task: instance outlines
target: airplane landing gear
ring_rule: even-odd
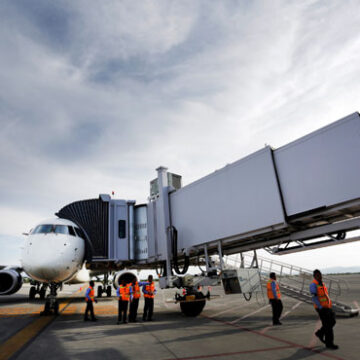
[[[210,297],[209,291],[206,297],[202,292],[192,288],[185,288],[182,295],[178,294],[175,295],[175,300],[180,303],[180,307],[183,314],[190,317],[195,317],[199,315],[202,311],[206,303],[206,299]]]
[[[42,284],[36,281],[32,281],[31,284],[32,286],[30,287],[29,294],[29,299],[32,300],[36,298],[34,297],[38,294],[39,294],[41,300],[45,299],[46,292],[47,288],[47,284],[40,285]]]
[[[32,300],[34,299],[36,294],[36,290],[35,286],[31,286],[29,292],[29,299]]]
[[[58,284],[50,284],[50,294],[47,296],[45,304],[44,311],[39,314],[42,315],[49,315],[53,313],[54,315],[58,315],[59,311],[59,304],[57,298],[57,290],[59,286]]]
[[[44,284],[41,288],[39,292],[40,298],[40,299],[44,300],[42,299],[45,299],[46,292],[47,288],[47,285]]]
[[[102,297],[102,294],[105,293],[106,293],[107,297],[111,297],[112,293],[112,290],[111,285],[107,285],[109,284],[109,275],[108,273],[104,275],[104,278],[102,282],[102,285],[99,285],[97,291],[97,297]]]

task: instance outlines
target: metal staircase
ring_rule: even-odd
[[[250,267],[256,267],[256,258],[257,258],[257,264],[263,284],[265,285],[268,280],[270,272],[275,272],[282,294],[309,304],[313,304],[311,295],[309,291],[309,286],[313,279],[313,275],[311,270],[306,269],[281,262],[259,257],[254,258],[252,255],[244,254],[236,254],[238,255],[225,256],[224,261],[225,267],[231,268]],[[349,316],[357,316],[359,313],[359,309],[355,309],[348,305],[337,300],[341,295],[349,291],[349,287],[346,281],[337,279],[326,275],[322,277],[328,289],[329,295],[331,297],[333,310],[338,314]]]

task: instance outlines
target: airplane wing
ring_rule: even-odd
[[[24,270],[23,269],[21,266],[17,265],[0,265],[0,271],[3,270],[14,270],[20,273]]]

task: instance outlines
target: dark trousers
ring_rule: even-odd
[[[279,320],[283,310],[283,305],[281,300],[279,299],[271,299],[269,300],[272,307],[272,311],[273,317],[272,315],[273,324],[275,324],[279,323]]]
[[[88,314],[90,311],[92,321],[94,319],[95,319],[93,306],[93,302],[91,301],[87,301],[86,310],[85,309],[84,319],[86,320],[90,319],[88,318]]]
[[[129,320],[130,321],[136,321],[138,308],[139,302],[139,298],[135,299],[133,299],[130,303]]]
[[[153,315],[154,301],[154,299],[152,298],[145,297],[145,302],[143,316],[143,320],[151,320]]]
[[[118,321],[121,322],[121,321],[126,322],[127,320],[127,319],[128,301],[119,300],[118,303]]]
[[[335,314],[333,310],[329,308],[322,308],[321,310],[317,309],[316,310],[318,313],[322,323],[322,327],[318,330],[318,333],[322,338],[324,335],[325,339],[325,344],[328,345],[333,345],[334,341],[333,327],[335,326],[336,322],[335,318]]]

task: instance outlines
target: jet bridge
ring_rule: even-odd
[[[346,233],[360,228],[360,113],[354,113],[276,150],[268,146],[186,186],[181,188],[181,176],[169,173],[163,166],[157,169],[158,177],[151,182],[151,194],[148,204],[136,205],[134,201],[116,200],[107,195],[100,195],[99,199],[78,201],[62,208],[56,215],[75,221],[85,232],[94,261],[109,261],[133,263],[137,265],[152,265],[166,261],[171,268],[173,260],[205,254],[230,254],[262,248],[277,254],[358,240],[358,236],[346,238]]]
[[[216,273],[216,266],[211,265],[210,255],[219,255],[221,269],[223,256],[263,248],[274,254],[281,254],[360,240],[360,236],[350,235],[360,228],[360,116],[357,112],[277,149],[268,146],[186,186],[181,187],[181,176],[169,173],[163,166],[157,169],[157,179],[152,181],[149,203],[136,206],[134,201],[116,200],[102,194],[99,199],[80,201],[64,207],[57,215],[72,220],[84,230],[91,255],[87,258],[90,263],[115,264],[121,267],[151,268],[162,267],[161,287],[179,286],[179,278],[171,274],[186,274],[189,264],[197,264],[201,257],[204,262],[207,281],[211,282],[211,274]]]
[[[360,240],[359,236],[345,237],[347,233],[360,229],[360,120],[359,113],[354,113],[327,126],[278,149],[274,149],[268,146],[240,160],[177,190],[168,185],[169,174],[165,167],[158,168],[158,193],[152,196],[148,205],[148,240],[156,251],[149,252],[148,261],[152,262],[162,260],[166,261],[166,273],[170,274],[177,261],[182,258],[186,268],[186,259],[193,259],[197,256],[203,256],[208,260],[210,254],[226,255],[263,248],[273,253],[280,254]],[[166,282],[171,285],[171,279]]]

